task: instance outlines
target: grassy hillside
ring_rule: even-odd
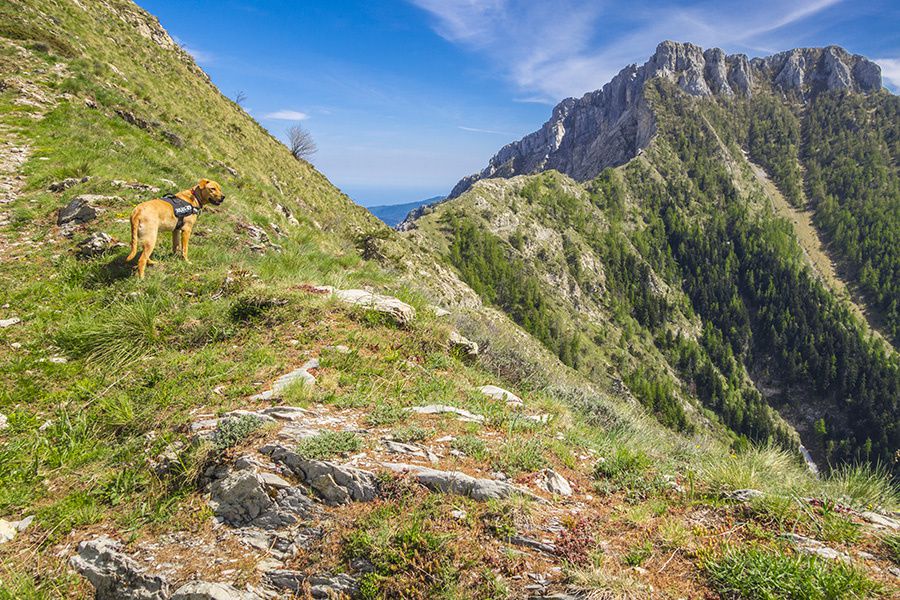
[[[631,221],[635,199],[623,173],[612,173],[586,191],[551,175],[508,192],[546,218],[579,218],[557,254],[542,259],[564,261],[568,295],[550,293],[533,261],[540,247],[477,228],[455,238],[437,237],[449,262],[380,225],[307,164],[299,161],[216,88],[150,16],[128,2],[27,0],[0,5],[0,414],[0,528],[33,514],[35,520],[0,547],[0,598],[90,598],[93,587],[67,565],[79,543],[105,534],[119,541],[138,567],[166,577],[173,588],[197,577],[257,592],[273,571],[290,571],[308,588],[312,575],[346,574],[360,597],[513,598],[561,591],[632,597],[711,595],[752,598],[799,589],[804,597],[891,595],[897,536],[872,525],[862,511],[900,509],[896,491],[882,475],[850,468],[818,480],[792,454],[761,445],[752,448],[699,400],[684,370],[705,372],[729,402],[749,389],[744,371],[711,352],[722,336],[699,319],[686,293],[673,284],[678,269],[671,256],[654,254],[651,236]],[[221,182],[228,200],[200,216],[187,265],[161,241],[144,282],[133,276],[114,240],[94,256],[79,256],[79,242],[101,231],[127,242],[129,209],[141,200],[192,185],[202,176]],[[247,530],[224,523],[210,503],[210,480],[236,469],[240,460],[284,480],[314,507],[301,523],[277,531],[297,542],[292,552],[246,543]],[[377,475],[376,498],[334,506],[259,449],[273,442],[317,460],[369,470]],[[515,484],[523,494],[485,501],[433,491],[385,465],[403,462]],[[417,316],[403,327],[378,312],[345,304],[318,286],[379,289],[411,304]],[[292,385],[271,398],[253,397],[314,357],[315,386]],[[807,555],[786,532],[801,533],[854,557],[847,565]],[[57,226],[57,211],[79,196],[97,212],[87,223]],[[403,409],[444,404],[483,417],[470,422]],[[553,495],[538,485],[549,467],[572,484],[572,496]],[[477,391],[489,383],[519,394],[524,406],[510,406]],[[454,328],[481,344],[475,360],[447,342]],[[264,421],[247,412],[296,409],[297,421]],[[501,208],[488,193],[468,218],[486,219]],[[791,436],[775,414],[757,403],[755,419]],[[497,264],[506,244],[524,250],[514,270]],[[574,300],[593,316],[589,328],[580,328],[569,308]],[[412,445],[421,455],[393,453],[386,441]],[[759,489],[752,501],[735,500],[734,490]],[[746,568],[759,574],[756,590],[747,588]],[[599,302],[581,289],[609,290]],[[520,321],[482,302],[476,291]],[[466,248],[486,249],[479,263]],[[434,302],[453,309],[443,317]]]

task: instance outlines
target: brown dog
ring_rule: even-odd
[[[219,205],[226,199],[218,182],[201,179],[196,186],[164,199],[159,198],[144,202],[135,207],[131,215],[131,250],[125,261],[131,261],[137,254],[139,241],[142,245],[142,251],[137,266],[139,277],[143,279],[146,265],[154,263],[150,259],[156,244],[159,230],[173,232],[173,253],[181,253],[183,260],[188,261],[188,245],[191,232],[202,208],[207,204]]]

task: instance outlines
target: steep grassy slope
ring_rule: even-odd
[[[546,296],[557,320],[546,324],[535,298],[498,290],[488,276],[480,290],[497,303],[509,296],[544,342],[560,340],[551,351],[488,305],[431,254],[394,235],[289,152],[218,91],[148,15],[128,2],[31,0],[0,4],[0,321],[0,412],[9,422],[0,432],[0,518],[12,522],[33,514],[36,520],[0,548],[0,598],[89,598],[93,588],[67,566],[79,542],[104,534],[121,541],[138,566],[167,576],[173,587],[197,578],[258,590],[272,570],[290,570],[307,586],[311,575],[346,573],[362,597],[520,597],[537,590],[680,597],[728,591],[741,584],[742,567],[781,572],[762,588],[776,594],[791,586],[840,597],[891,592],[889,565],[897,539],[871,527],[858,509],[896,510],[897,493],[884,479],[856,469],[817,480],[791,455],[769,448],[728,452],[736,438],[699,410],[658,336],[683,330],[688,341],[703,333],[684,293],[644,265],[646,240],[624,233],[610,240],[602,260],[620,266],[613,286],[616,314],[585,296],[598,315],[590,335],[610,345],[581,346],[569,332],[578,324],[561,298]],[[315,530],[315,543],[284,554],[241,538],[243,531],[213,520],[207,480],[246,456],[269,469],[260,447],[277,442],[305,455],[378,472],[378,498],[332,507],[285,470],[277,471],[317,507],[292,535]],[[143,283],[133,277],[119,245],[90,257],[76,257],[80,240],[101,231],[125,241],[131,205],[159,192],[189,187],[201,175],[218,179],[227,194],[225,205],[202,213],[187,265],[162,243]],[[530,495],[483,502],[430,491],[383,466],[397,460],[491,479],[500,470]],[[343,304],[317,286],[374,287],[409,301],[418,314],[402,328],[379,313]],[[205,442],[196,433],[231,410],[260,411],[274,406],[306,409],[295,426],[315,436],[291,438],[288,424],[225,419]],[[586,194],[563,181],[532,186],[534,209],[553,211],[558,186],[596,206],[618,201],[619,174]],[[801,556],[785,530],[816,537],[843,551],[867,550],[873,556],[844,567]],[[280,375],[318,357],[315,387],[292,386],[271,399],[253,398]],[[82,225],[56,226],[57,209],[86,194],[98,217]],[[482,424],[402,410],[430,404],[450,405],[485,417]],[[552,468],[572,483],[573,496],[556,497],[537,486],[544,468]],[[453,327],[482,343],[478,360],[464,359],[447,341]],[[484,384],[503,385],[525,400],[520,409],[479,393]],[[680,433],[664,427],[635,402],[635,394],[663,415],[686,419]],[[390,453],[386,441],[417,444],[438,459]],[[748,503],[727,499],[732,491],[752,486],[767,494]],[[471,270],[515,284],[509,269],[490,272],[473,263]],[[652,279],[648,291],[627,281],[633,270]],[[580,277],[602,284],[603,262]],[[68,177],[75,181],[61,192],[47,189]],[[496,244],[476,233],[472,240],[496,251]],[[604,209],[589,214],[598,224],[608,218]],[[439,318],[435,300],[454,309]],[[740,372],[733,389],[747,388]]]

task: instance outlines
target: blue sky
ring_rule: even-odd
[[[837,44],[880,62],[887,86],[896,91],[900,85],[900,1],[815,0],[738,2],[730,0],[667,1],[541,0],[335,0],[328,1],[138,0],[140,5],[159,17],[164,27],[191,52],[224,94],[233,97],[243,90],[248,112],[280,139],[289,126],[300,121],[313,135],[320,149],[311,161],[340,188],[363,205],[402,203],[446,193],[463,176],[481,169],[498,148],[541,126],[558,100],[599,88],[626,64],[644,62],[660,40],[672,39],[759,57],[792,47]]]

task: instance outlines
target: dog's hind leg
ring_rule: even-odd
[[[132,215],[130,220],[131,222],[131,241],[130,252],[126,258],[126,262],[133,260],[137,253],[139,238],[139,216],[135,210]]]
[[[156,241],[156,232],[148,233],[148,234],[143,240],[143,246],[141,255],[138,261],[138,274],[140,278],[144,278],[144,272],[147,264],[153,264],[150,258],[155,247]]]

